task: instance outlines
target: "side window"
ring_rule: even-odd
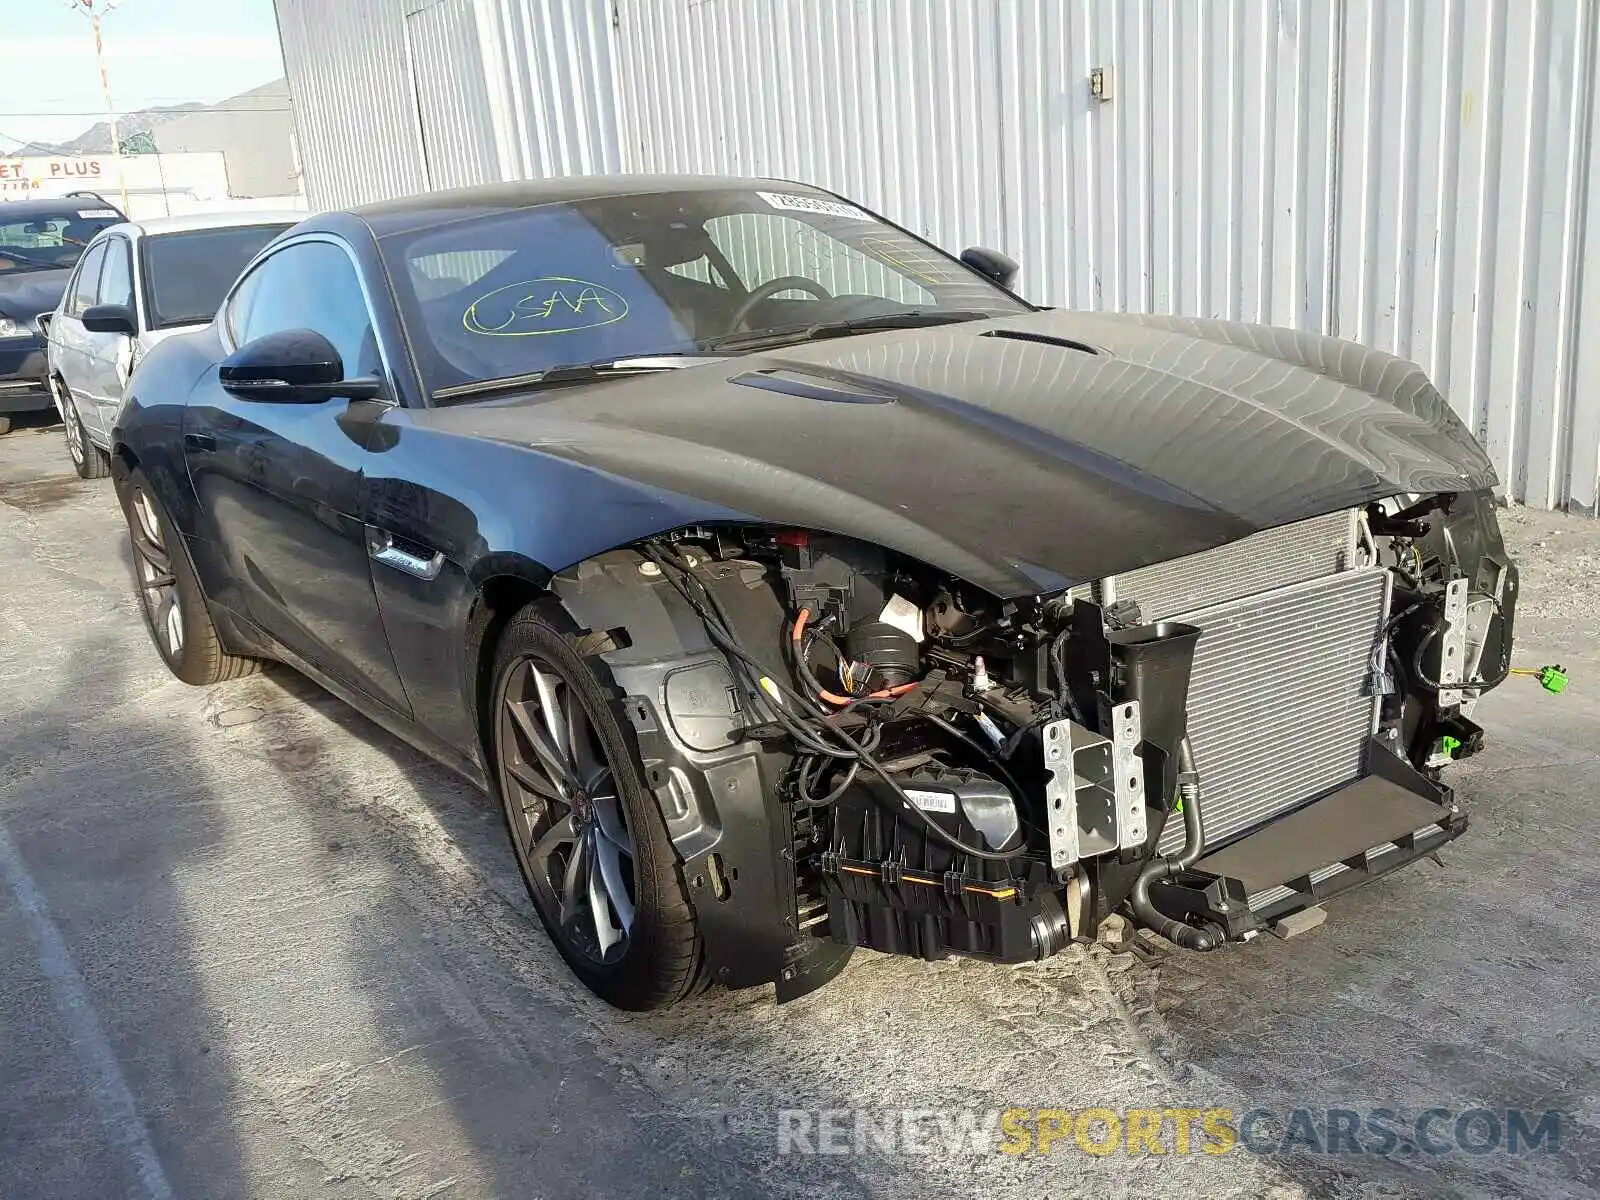
[[[103,273],[101,277],[97,304],[120,304],[133,308],[133,296],[130,243],[120,237],[109,237],[106,242],[106,254]]]
[[[302,242],[285,247],[262,262],[234,297],[244,304],[230,306],[229,321],[238,323],[236,338],[241,344],[275,332],[294,329],[312,329],[327,338],[339,352],[347,377],[380,374],[382,367],[367,305],[353,264],[341,248],[329,242]]]
[[[712,218],[705,223],[706,232],[749,290],[783,276],[797,276],[820,283],[831,295],[868,295],[907,304],[934,304],[934,295],[913,280],[807,222],[791,217],[765,213],[741,213]]]
[[[228,297],[222,310],[221,318],[231,340],[235,346],[241,345],[245,342],[244,330],[249,312],[262,277],[262,268],[257,268],[243,278]]]
[[[79,267],[72,298],[67,310],[68,315],[80,318],[85,310],[97,302],[100,276],[106,253],[106,243],[102,242],[88,249],[84,255]]]

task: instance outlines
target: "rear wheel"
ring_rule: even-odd
[[[562,956],[586,986],[613,1006],[636,1011],[665,1007],[692,993],[701,980],[702,953],[696,923],[659,807],[644,783],[643,771],[611,696],[566,632],[539,605],[531,605],[511,620],[500,639],[494,669],[492,732],[497,783],[518,864],[536,909]]]
[[[133,553],[136,589],[147,628],[161,656],[173,674],[188,684],[206,685],[251,674],[261,668],[258,660],[230,655],[222,647],[181,535],[172,527],[141,471],[133,470],[121,492]]]
[[[10,416],[0,416],[0,436],[2,436],[10,431],[12,422]]]
[[[86,479],[107,477],[110,472],[109,457],[91,442],[70,392],[60,380],[52,378],[50,386],[56,394],[58,405],[62,414],[69,456],[79,477]]]

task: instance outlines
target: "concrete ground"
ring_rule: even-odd
[[[108,484],[72,477],[58,428],[0,438],[0,1074],[0,1197],[519,1197],[705,1195],[1598,1196],[1600,1173],[1600,969],[1593,932],[1600,921],[1600,687],[1600,525],[1541,513],[1509,513],[1508,536],[1526,566],[1519,662],[1564,661],[1576,680],[1561,699],[1516,678],[1480,706],[1493,743],[1453,776],[1473,827],[1440,856],[1331,903],[1328,923],[1307,936],[1149,962],[1092,949],[1016,970],[958,961],[932,965],[863,954],[823,992],[778,1009],[767,991],[712,994],[668,1015],[632,1018],[603,1008],[572,982],[537,925],[491,805],[465,785],[287,671],[200,691],[171,680],[148,642],[130,595],[124,533]],[[1047,1156],[949,1153],[779,1156],[779,1109],[863,1107],[879,1110],[1134,1107],[1374,1109],[1558,1109],[1565,1115],[1554,1154],[1180,1154],[1088,1156],[1068,1141]]]

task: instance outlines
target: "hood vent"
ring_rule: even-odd
[[[746,372],[731,378],[730,383],[776,393],[836,403],[873,404],[892,403],[896,397],[892,394],[865,386],[847,377],[828,377],[785,368],[766,368]]]
[[[992,329],[984,332],[978,336],[1037,343],[1097,356],[1101,354],[1100,350],[1086,343],[1067,338],[1027,331],[1006,329]]]

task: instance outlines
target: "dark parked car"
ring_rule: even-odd
[[[671,1003],[707,981],[800,995],[833,977],[855,946],[933,958],[956,953],[1013,963],[1052,955],[1120,911],[1192,950],[1300,927],[1325,898],[1432,852],[1466,827],[1440,769],[1481,745],[1472,704],[1508,673],[1517,578],[1497,532],[1490,463],[1419,369],[1389,356],[1309,334],[1178,317],[1037,310],[1008,290],[1015,266],[994,250],[952,256],[835,195],[779,180],[620,177],[506,185],[432,195],[312,218],[257,256],[207,329],[156,345],[133,375],[113,436],[113,469],[129,523],[145,614],[159,652],[183,680],[209,684],[281,659],[498,796],[534,905],[573,971],[608,1002],[637,1009]]]
[[[9,430],[12,415],[54,409],[54,401],[47,384],[45,337],[38,318],[54,313],[73,269],[89,241],[104,227],[124,220],[121,212],[98,196],[80,194],[60,199],[33,199],[0,203],[0,434]]]

